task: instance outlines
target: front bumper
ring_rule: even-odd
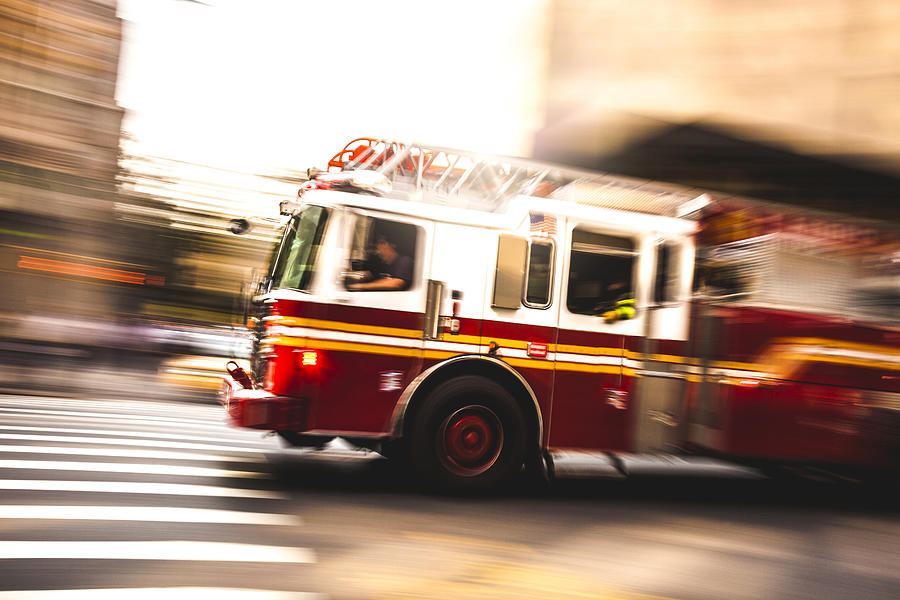
[[[230,376],[229,374],[223,377],[218,396],[226,411],[232,426],[268,430],[303,431],[306,427],[306,414],[307,402],[301,398],[275,395],[262,389],[245,389]]]

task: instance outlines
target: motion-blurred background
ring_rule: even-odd
[[[226,223],[236,216],[276,217],[278,201],[294,196],[308,166],[321,166],[348,141],[359,136],[382,136],[541,159],[878,219],[892,228],[900,219],[900,4],[889,0],[845,0],[728,2],[711,0],[538,0],[423,2],[312,2],[224,0],[0,0],[0,388],[142,395],[161,372],[165,381],[200,392],[214,389],[221,358],[246,355],[241,296],[274,242],[275,225],[261,220],[249,236],[230,236]]]

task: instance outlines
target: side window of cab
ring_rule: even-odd
[[[566,308],[570,313],[599,316],[609,321],[633,318],[637,312],[634,305],[633,272],[637,253],[635,240],[628,238],[577,228],[572,233],[569,276],[567,288]]]
[[[420,231],[415,225],[394,221],[369,217],[359,217],[353,233],[353,238],[348,269],[345,273],[344,284],[348,291],[403,291],[415,286],[414,280],[417,240]]]

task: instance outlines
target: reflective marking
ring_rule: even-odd
[[[662,354],[648,354],[646,359],[650,361],[683,364],[687,363],[689,359],[683,356]],[[626,350],[624,352],[625,358],[632,359],[639,362],[645,359],[643,353]]]
[[[254,456],[231,456],[180,452],[137,449],[117,449],[70,447],[38,446],[18,445],[0,445],[0,452],[21,453],[55,454],[70,455],[75,454],[87,456],[119,457],[136,458],[163,459],[215,462],[247,462],[256,463],[265,462],[265,458]]]
[[[53,590],[28,590],[0,592],[0,600],[120,600],[124,597],[130,600],[159,600],[163,597],[167,600],[324,600],[324,595],[308,592],[295,592],[232,588],[178,587],[144,588],[124,588]]]
[[[430,350],[458,353],[477,353],[481,351],[481,347],[477,343],[473,344],[465,344],[454,341],[440,340],[427,340],[425,343],[425,347]]]
[[[286,345],[308,345],[308,340],[335,340],[352,343],[400,347],[418,348],[421,343],[421,332],[416,331],[409,335],[386,328],[357,328],[358,333],[345,330],[349,324],[343,323],[329,323],[327,330],[285,325],[290,324],[313,323],[307,319],[279,318],[273,322],[280,323],[271,327],[267,333],[271,342]],[[494,338],[463,335],[448,335],[440,340],[426,341],[425,347],[433,351],[444,351],[456,353],[473,352],[486,352],[486,346],[478,346],[483,339],[494,339],[509,356],[526,358],[527,341],[501,338]],[[548,344],[548,350],[551,354],[555,351],[565,350],[571,353],[579,353],[584,358],[602,355],[622,356],[623,350],[615,348],[598,348],[586,346]],[[380,353],[376,350],[345,346],[333,349],[371,353]],[[376,335],[378,333],[393,333],[403,338]],[[299,342],[287,340],[283,338],[297,338]],[[417,338],[411,340],[407,337]]]
[[[763,379],[772,377],[772,374],[760,370],[738,369],[732,369],[713,367],[707,369],[705,374],[710,377],[727,377],[740,378],[744,377],[751,378]],[[697,375],[704,374],[703,368],[691,366],[686,368],[687,372]]]
[[[556,360],[575,363],[593,365],[619,365],[623,363],[621,357],[600,355],[593,356],[563,353],[556,353]]]
[[[170,475],[177,475],[201,477],[244,478],[259,478],[268,477],[266,473],[199,467],[180,466],[156,464],[138,464],[98,462],[53,461],[11,460],[0,460],[0,469],[27,469],[84,471],[126,473]]]
[[[858,364],[862,366],[885,366],[885,368],[896,368],[900,363],[900,355],[876,351],[868,351],[829,346],[811,346],[789,345],[784,350],[776,349],[776,356],[782,352],[791,357],[797,356],[810,357],[814,360],[825,362],[831,362],[853,364]]]
[[[446,351],[426,349],[423,354],[424,358],[440,360],[449,359],[460,355],[460,353],[455,351]],[[478,354],[486,355],[487,351],[487,347],[482,347],[478,349]]]
[[[295,327],[276,326],[270,329],[267,333],[272,336],[283,336],[305,338],[319,340],[332,340],[370,344],[387,345],[403,347],[417,348],[421,346],[421,333],[418,333],[415,339],[410,339],[403,337],[388,337],[366,334],[353,333],[344,331],[336,331],[320,330]]]
[[[421,354],[421,349],[384,345],[352,343],[346,343],[319,339],[315,344],[317,349],[364,353],[369,354],[416,357]],[[307,338],[272,337],[263,340],[263,344],[270,344],[297,347],[305,347],[309,346]]]
[[[569,370],[569,366],[564,363],[560,363],[539,359],[529,358],[525,359],[509,358],[501,355],[498,358],[509,365],[521,368],[531,368],[551,370],[556,368]],[[586,368],[592,371],[603,368],[594,365],[587,365]],[[615,367],[617,373],[620,367]]]
[[[305,318],[272,316],[264,319],[268,322],[280,326],[303,328],[337,330],[341,333],[348,332],[353,332],[377,335],[397,336],[409,338],[421,338],[422,334],[421,330],[415,330],[381,326],[364,325],[345,322],[328,321]]]
[[[130,437],[147,438],[154,438],[178,440],[221,442],[221,438],[203,437],[188,435],[173,434],[162,432],[150,432],[128,431],[101,429],[85,429],[50,427],[16,426],[0,425],[0,430],[23,431],[41,432],[68,433],[88,435],[107,435],[111,434]]]
[[[900,350],[895,346],[888,346],[877,344],[871,344],[824,338],[801,338],[781,338],[774,341],[774,344],[779,345],[787,344],[793,346],[817,346],[849,352],[873,353],[880,355],[892,355],[900,360]]]
[[[179,442],[171,442],[156,440],[136,440],[125,438],[107,437],[109,438],[44,435],[18,434],[3,434],[4,439],[56,442],[70,442],[90,444],[136,446],[192,449],[254,453],[261,453],[263,449],[257,448],[225,446],[220,445]]]
[[[93,492],[107,493],[173,495],[279,499],[287,499],[283,494],[261,490],[187,484],[140,482],[84,481],[34,480],[0,480],[0,489],[11,490]]]
[[[146,506],[142,507],[120,506],[78,506],[12,505],[0,505],[0,519],[94,520],[165,522],[233,524],[295,526],[302,524],[300,519],[292,515],[192,508]]]
[[[0,559],[76,559],[131,560],[198,561],[236,562],[315,563],[315,554],[307,548],[282,547],[245,544],[190,541],[111,541],[91,542],[69,541],[0,541]]]
[[[555,350],[560,353],[571,353],[592,356],[610,356],[618,358],[622,357],[624,351],[620,348],[597,347],[563,344],[555,345]],[[550,348],[553,349],[553,344]]]

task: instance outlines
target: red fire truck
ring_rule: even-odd
[[[900,446],[900,248],[896,232],[876,225],[660,183],[423,145],[359,138],[332,159],[327,172],[313,172],[295,202],[282,203],[285,231],[253,300],[257,310],[252,374],[231,366],[220,396],[234,425],[273,431],[296,446],[320,446],[334,437],[408,461],[415,472],[438,485],[479,487],[495,484],[526,468],[544,474],[561,455],[598,456],[617,466],[624,455],[690,452],[758,465],[813,465],[850,469],[896,468]]]

